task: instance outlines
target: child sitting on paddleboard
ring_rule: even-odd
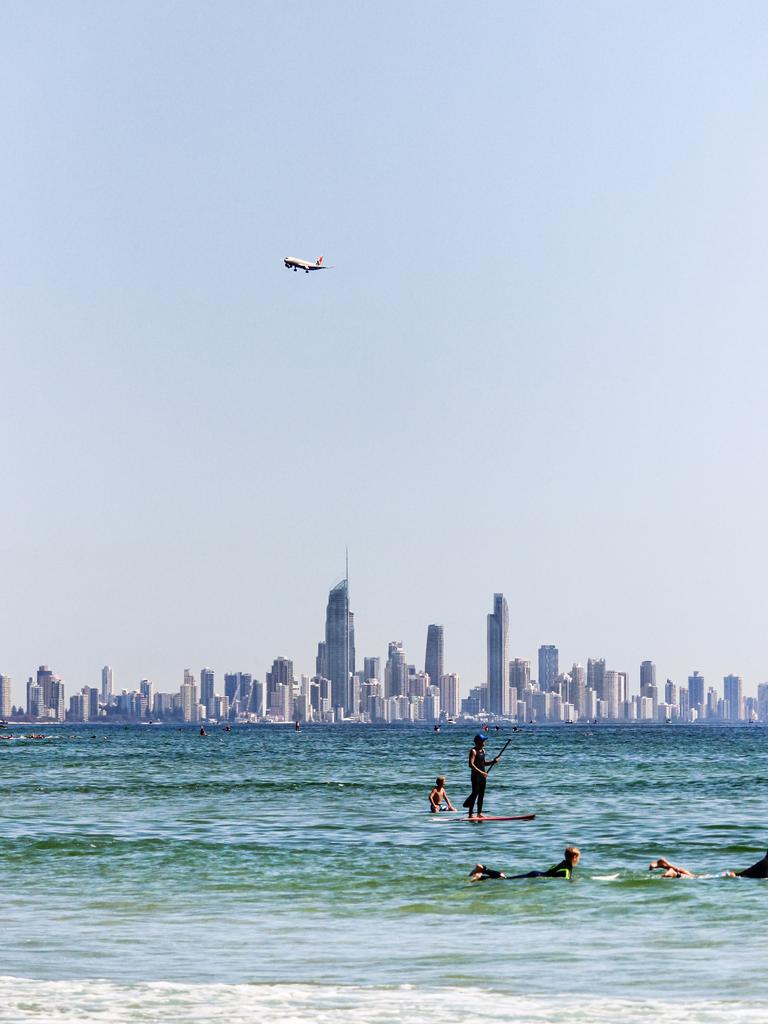
[[[452,804],[445,790],[445,786],[446,780],[444,776],[438,776],[434,787],[429,795],[430,812],[438,814],[441,809],[443,802],[446,804],[446,809],[450,811],[456,811],[456,809]]]

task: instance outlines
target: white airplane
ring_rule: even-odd
[[[293,269],[295,272],[300,269],[306,273],[317,270],[331,268],[322,266],[323,256],[320,256],[315,263],[308,261],[291,257],[284,258],[284,266],[288,269]]]

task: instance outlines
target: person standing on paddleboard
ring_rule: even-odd
[[[486,781],[490,767],[498,762],[498,757],[486,762],[485,745],[487,737],[484,733],[478,733],[474,738],[474,745],[469,752],[469,765],[471,776],[472,793],[464,802],[463,806],[468,808],[468,817],[474,817],[474,808],[477,803],[477,817],[482,817],[482,812]]]

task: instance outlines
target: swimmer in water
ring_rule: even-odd
[[[434,787],[429,795],[430,813],[439,813],[444,802],[448,811],[455,811],[457,810],[452,804],[445,790],[445,786],[446,780],[444,776],[438,776]]]
[[[768,879],[768,851],[765,856],[754,864],[740,871],[723,871],[723,877],[741,877],[759,879]],[[686,869],[672,864],[663,857],[649,863],[649,870],[663,870],[663,878],[693,878],[700,877]]]
[[[470,880],[475,881],[479,880],[496,879],[518,880],[536,878],[555,878],[572,879],[573,871],[580,860],[580,851],[577,847],[569,846],[564,850],[564,859],[557,864],[553,865],[545,871],[532,871],[524,874],[510,875],[488,868],[482,864],[477,864],[470,873]]]
[[[648,871],[661,870],[664,872],[661,877],[666,878],[695,878],[697,876],[685,868],[673,865],[665,858],[661,857],[649,864]]]

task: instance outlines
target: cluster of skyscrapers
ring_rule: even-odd
[[[428,625],[423,671],[409,662],[401,641],[390,641],[383,671],[380,656],[364,657],[362,669],[356,667],[354,617],[349,605],[349,580],[345,577],[328,594],[324,637],[318,644],[314,675],[296,675],[290,658],[276,657],[262,682],[247,672],[225,672],[223,692],[217,691],[214,669],[203,667],[198,678],[186,669],[178,692],[157,692],[151,679],[142,679],[137,688],[114,693],[112,668],[103,667],[100,687],[84,686],[65,703],[64,683],[45,665],[27,682],[26,709],[12,706],[10,679],[0,674],[0,718],[57,722],[70,721],[289,722],[438,722],[462,717],[526,722],[627,721],[768,721],[768,683],[759,684],[757,698],[744,696],[741,677],[725,676],[722,697],[696,670],[682,687],[667,679],[663,687],[657,684],[655,665],[650,660],[641,663],[639,692],[631,695],[628,672],[608,669],[604,658],[588,658],[586,668],[576,662],[567,672],[560,672],[558,647],[544,644],[538,651],[538,678],[532,678],[530,660],[509,657],[509,612],[504,594],[494,594],[492,611],[487,616],[487,684],[475,687],[461,700],[459,675],[444,672],[444,626]]]
[[[687,686],[679,686],[668,678],[662,689],[657,683],[655,663],[647,660],[641,663],[639,693],[630,694],[629,673],[606,668],[605,658],[589,658],[586,667],[576,662],[567,672],[559,672],[559,649],[554,645],[542,645],[538,652],[538,679],[531,678],[531,661],[519,658],[508,660],[508,606],[503,594],[494,594],[493,611],[487,616],[487,682],[485,687],[474,687],[461,704],[462,713],[474,717],[508,718],[520,722],[599,720],[630,721],[768,721],[768,683],[759,684],[757,697],[744,697],[742,677],[731,675],[724,677],[722,698],[714,686],[706,687],[704,677],[697,671],[687,678]]]

